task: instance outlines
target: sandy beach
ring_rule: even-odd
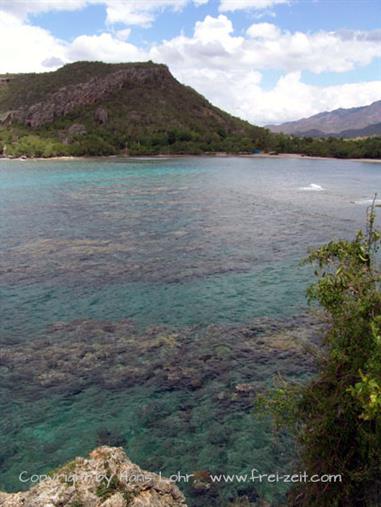
[[[283,153],[274,155],[266,153],[252,154],[238,153],[218,152],[216,153],[190,154],[168,154],[146,155],[136,155],[132,156],[120,155],[103,156],[95,157],[84,157],[64,156],[44,158],[37,157],[33,158],[23,157],[16,158],[6,157],[0,157],[0,161],[64,161],[97,160],[124,160],[160,159],[168,159],[189,158],[193,157],[197,158],[206,157],[222,157],[220,158],[233,157],[259,159],[263,158],[282,159],[297,159],[320,160],[336,160],[356,162],[363,162],[381,164],[381,159],[353,158],[345,158],[325,157],[302,155],[303,154]]]

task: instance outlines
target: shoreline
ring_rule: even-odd
[[[191,154],[167,154],[145,155],[135,155],[131,156],[121,155],[97,156],[90,157],[84,156],[59,156],[46,158],[40,157],[0,157],[0,161],[72,161],[101,160],[141,160],[162,159],[195,158],[244,158],[259,159],[263,158],[278,159],[296,159],[319,160],[327,160],[359,162],[363,162],[381,164],[381,159],[361,158],[346,158],[330,157],[312,156],[300,154],[286,153],[275,154],[263,153],[256,154],[242,153],[217,152],[215,153]]]

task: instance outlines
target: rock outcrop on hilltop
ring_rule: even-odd
[[[122,448],[100,447],[91,452],[88,459],[78,458],[45,477],[36,485],[27,491],[12,494],[0,493],[0,507],[135,507],[186,507],[185,498],[178,488],[172,482],[153,473],[144,471],[130,461]]]

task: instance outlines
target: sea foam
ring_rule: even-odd
[[[300,187],[299,190],[308,191],[322,191],[324,190],[323,187],[317,184],[312,183],[308,186],[304,187]]]
[[[361,199],[354,201],[355,204],[360,205],[368,205],[368,206],[372,204],[374,199]],[[381,199],[376,199],[374,202],[376,206],[381,206]]]

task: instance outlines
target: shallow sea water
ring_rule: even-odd
[[[349,238],[364,222],[366,207],[374,192],[381,191],[381,164],[328,160],[244,158],[187,158],[182,159],[69,161],[0,161],[0,402],[0,489],[21,489],[18,475],[23,469],[40,474],[102,443],[125,446],[130,457],[143,467],[166,473],[237,473],[255,468],[271,472],[275,467],[291,472],[292,454],[287,435],[274,436],[268,421],[253,413],[255,393],[271,382],[277,371],[302,380],[313,368],[302,352],[302,336],[314,339],[318,332],[306,314],[305,289],[312,279],[311,270],[298,264],[310,248],[335,238]],[[275,505],[285,491],[282,487],[235,483],[197,492],[190,486],[184,486],[190,506],[226,505],[232,497],[264,495]]]

